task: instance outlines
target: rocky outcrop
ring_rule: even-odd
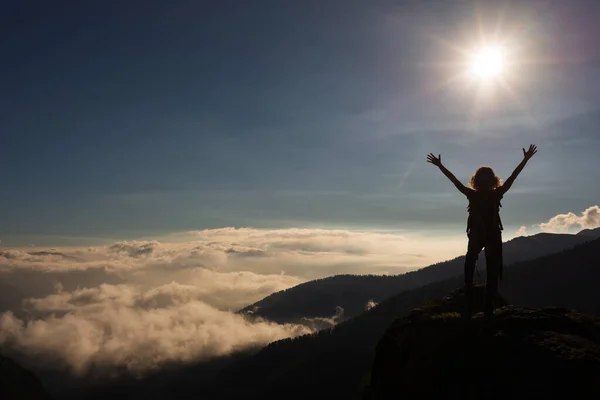
[[[441,301],[424,306],[392,324],[378,343],[370,381],[365,394],[366,399],[524,399],[595,398],[600,398],[600,320],[568,309],[556,307],[534,309],[507,305],[497,309],[493,318],[485,319],[481,313],[468,320],[462,319],[459,313],[464,300],[463,292],[457,291]]]

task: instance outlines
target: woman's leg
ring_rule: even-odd
[[[487,270],[484,312],[487,317],[493,315],[494,305],[494,298],[496,297],[498,290],[498,281],[502,260],[502,242],[501,231],[492,233],[486,241],[485,249]]]
[[[473,308],[473,277],[478,257],[483,247],[483,241],[481,236],[471,232],[469,235],[468,250],[465,259],[464,270],[465,292],[466,306],[465,304],[467,318],[471,316]]]
[[[465,258],[464,271],[464,278],[466,286],[473,286],[473,278],[477,260],[482,249],[484,244],[482,235],[477,234],[473,232],[468,235],[469,240],[468,245],[467,253]]]

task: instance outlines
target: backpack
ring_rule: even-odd
[[[492,232],[496,230],[503,230],[503,226],[500,217],[501,200],[503,196],[500,191],[494,190],[490,191],[471,191],[468,196],[469,203],[467,209],[469,216],[467,222],[467,234],[474,230],[482,232]]]

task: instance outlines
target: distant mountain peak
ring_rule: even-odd
[[[37,256],[53,256],[62,257],[62,258],[76,261],[80,261],[80,259],[76,257],[64,254],[64,253],[48,250],[50,251],[35,251],[27,253],[30,255]]]

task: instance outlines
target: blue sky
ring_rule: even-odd
[[[600,49],[598,45],[600,4],[590,1],[493,2],[456,1],[438,2],[399,1],[132,1],[91,2],[3,2],[0,11],[0,41],[4,57],[0,69],[0,222],[0,237],[4,243],[27,243],[45,236],[78,238],[143,236],[227,226],[250,226],[260,228],[311,227],[463,233],[467,202],[425,158],[427,152],[441,153],[443,161],[464,183],[479,165],[490,165],[505,179],[521,159],[521,148],[535,142],[540,149],[504,200],[503,217],[508,234],[521,226],[544,222],[558,213],[579,212],[599,202],[600,190],[597,180],[600,115]],[[498,87],[477,104],[477,88],[464,84],[443,85],[455,74],[463,57],[451,47],[469,49],[482,33],[511,41],[515,63],[506,78],[513,95]]]

